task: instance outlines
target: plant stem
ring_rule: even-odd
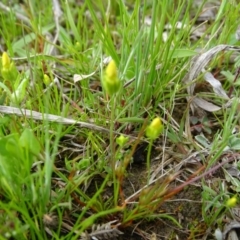
[[[117,181],[115,174],[115,151],[114,134],[114,126],[115,120],[114,122],[115,115],[116,97],[116,95],[115,95],[111,97],[110,101],[110,105],[111,109],[110,108],[111,113],[110,124],[110,154],[111,154],[110,158],[112,171],[113,177],[113,181],[114,199],[114,205],[117,206],[118,198],[118,192],[119,188],[116,179]]]
[[[150,162],[151,152],[153,143],[153,139],[152,141],[151,139],[148,147],[147,160],[147,164],[148,178],[148,183],[149,185],[150,177]]]

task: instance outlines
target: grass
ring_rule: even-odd
[[[113,238],[144,222],[168,219],[177,228],[183,228],[176,218],[159,210],[167,201],[192,183],[201,181],[202,216],[197,221],[202,220],[213,236],[216,227],[222,231],[224,224],[223,219],[234,207],[228,202],[238,197],[239,181],[224,168],[224,163],[232,163],[238,156],[240,135],[232,133],[239,126],[238,86],[234,77],[239,62],[228,63],[232,52],[237,53],[239,43],[234,36],[238,26],[237,18],[240,5],[234,2],[222,1],[217,12],[215,21],[209,21],[201,37],[192,41],[193,29],[201,26],[196,20],[204,11],[203,4],[197,8],[194,1],[106,1],[62,1],[53,5],[46,0],[39,2],[24,1],[22,6],[16,0],[6,8],[7,0],[1,4],[0,18],[1,24],[0,37],[2,54],[0,86],[1,95],[0,142],[0,239],[89,239],[95,237],[106,239]],[[204,82],[204,76],[200,73],[192,79],[186,77],[194,68],[193,58],[221,44],[234,45],[235,49],[219,51],[218,55],[210,57],[210,63],[204,68],[218,78],[222,78],[224,92],[231,93],[232,104],[227,108],[222,107],[226,102],[220,94],[206,91],[207,87],[203,84],[204,94],[196,89],[194,94],[189,92],[194,83]],[[132,160],[142,143],[148,146],[145,169],[138,184],[132,188],[126,185],[131,174],[130,167],[138,168]],[[205,98],[221,106],[219,111],[205,111],[205,120],[199,116],[195,117],[195,123],[190,123],[193,113],[190,106],[196,97]],[[109,57],[116,63],[119,85],[113,94],[104,87]],[[224,171],[224,183],[209,184],[208,177],[218,171]],[[182,162],[167,166],[165,157],[170,148],[174,149],[173,158],[181,156]],[[152,126],[151,122],[159,116],[161,120],[158,126],[153,124],[153,132],[159,127],[164,130],[155,137],[146,133]],[[192,154],[200,159],[188,174],[184,164]],[[153,166],[153,159],[157,146],[162,146],[162,155],[157,166]],[[193,240],[198,232],[192,225],[187,231]],[[172,187],[171,182],[175,182],[176,187]],[[217,165],[220,160],[225,162]],[[185,180],[179,183],[180,178]]]

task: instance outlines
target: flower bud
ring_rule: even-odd
[[[231,208],[235,206],[237,203],[237,198],[238,197],[234,196],[233,197],[227,200],[226,205],[226,206]]]
[[[80,159],[78,166],[81,170],[84,169],[88,168],[91,164],[91,163],[90,159],[86,158],[85,158],[81,160]]]
[[[124,174],[124,166],[123,168],[122,164],[119,164],[119,166],[115,167],[115,171],[114,171],[117,178],[120,180],[123,178]]]
[[[163,127],[161,119],[158,117],[156,117],[147,128],[146,131],[146,136],[151,139],[154,140],[159,137],[159,136],[163,130]]]
[[[3,52],[2,57],[2,68],[9,69],[10,68],[10,64],[11,62],[9,57],[7,53],[5,52]]]
[[[126,144],[129,138],[124,136],[122,134],[118,137],[117,137],[116,141],[119,146],[122,147]]]
[[[111,60],[108,65],[105,71],[102,82],[104,88],[107,93],[107,94],[112,95],[118,91],[120,87],[120,80],[118,78],[117,68],[116,64],[114,60]]]
[[[51,80],[47,74],[44,74],[43,77],[43,81],[46,86],[50,85],[51,81]]]
[[[6,80],[7,80],[14,83],[14,82],[16,79],[18,75],[18,72],[14,64],[14,62],[11,62],[11,61],[7,53],[5,51],[2,55],[2,63],[1,74],[5,81]]]

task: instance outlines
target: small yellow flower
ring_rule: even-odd
[[[114,60],[111,60],[106,68],[102,81],[103,86],[106,92],[110,95],[112,95],[118,91],[120,87],[120,81],[118,77],[117,68],[116,64]]]
[[[49,84],[50,86],[51,80],[47,74],[44,74],[43,79],[44,84],[48,86]]]
[[[1,70],[1,74],[4,80],[10,81],[14,83],[15,83],[16,80],[18,75],[18,72],[13,61],[12,63],[7,53],[5,52],[3,52],[1,62],[2,63]]]
[[[121,147],[123,147],[127,142],[129,138],[124,136],[121,134],[116,140],[117,144]]]
[[[113,81],[115,81],[118,76],[117,75],[117,68],[116,64],[114,60],[111,60],[108,65],[105,72],[106,76]]]
[[[238,201],[236,196],[233,196],[233,197],[227,200],[226,205],[226,206],[231,208],[235,206],[236,206],[237,202]]]
[[[163,127],[161,119],[158,117],[156,117],[147,128],[146,131],[146,136],[151,139],[154,140],[159,137],[160,134],[162,133]]]
[[[11,62],[9,57],[7,53],[5,52],[3,52],[2,57],[2,68],[7,69],[11,68],[10,67],[10,64]]]
[[[78,42],[76,42],[74,48],[76,50],[81,50],[82,45]]]

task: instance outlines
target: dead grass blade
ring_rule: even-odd
[[[28,118],[31,119],[37,120],[54,122],[67,125],[77,125],[80,127],[98,131],[103,132],[109,133],[109,130],[103,127],[95,125],[95,124],[83,122],[68,118],[66,118],[59,116],[56,115],[43,113],[26,109],[22,109],[14,107],[0,105],[0,112],[2,113],[15,115]]]
[[[201,108],[207,111],[212,112],[220,110],[220,109],[226,105],[224,105],[220,107],[203,99],[198,97],[198,98],[194,96],[194,92],[196,84],[196,81],[193,81],[201,74],[199,73],[205,72],[205,68],[208,64],[219,52],[224,51],[235,51],[240,52],[240,48],[235,46],[227,45],[222,44],[212,48],[206,52],[201,54],[197,56],[192,59],[192,65],[189,72],[187,73],[183,79],[183,82],[188,85],[187,87],[187,91],[189,96],[187,97],[189,101],[191,98],[191,108],[194,113],[194,108]],[[206,72],[204,77],[207,82],[213,87],[213,91],[220,97],[224,98],[228,100],[229,98],[226,93],[222,87],[220,82],[211,75],[210,73]]]
[[[115,239],[120,235],[124,233],[117,229],[117,228],[119,224],[111,225],[116,222],[116,220],[112,221],[111,221],[105,224],[99,225],[101,224],[95,225],[95,224],[92,226],[91,233],[88,233],[86,232],[82,234],[80,239],[83,240],[89,240],[94,238],[95,239],[103,240],[106,239]]]

